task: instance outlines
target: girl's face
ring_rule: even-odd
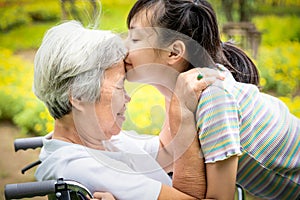
[[[125,60],[125,66],[127,73],[127,79],[130,81],[145,83],[150,83],[154,82],[158,77],[156,76],[161,76],[161,71],[167,66],[166,57],[169,53],[167,51],[159,48],[157,44],[157,34],[152,26],[150,27],[147,16],[144,12],[142,12],[134,17],[130,23],[129,33],[125,43],[129,51],[127,58]]]

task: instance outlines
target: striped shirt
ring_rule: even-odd
[[[285,105],[278,99],[269,95],[260,92],[256,86],[249,84],[238,83],[232,77],[230,73],[227,69],[225,81],[218,81],[203,92],[198,105],[197,116],[197,122],[199,138],[206,163],[212,163],[226,159],[234,155],[240,155],[237,176],[237,183],[250,193],[261,198],[272,199],[300,199],[300,119],[293,116]]]

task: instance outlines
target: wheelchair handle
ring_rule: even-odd
[[[21,149],[24,150],[31,149],[29,148],[33,149],[38,148],[43,146],[43,144],[42,140],[43,136],[39,136],[41,137],[37,137],[23,138],[17,139],[14,141],[14,145],[15,151],[16,152]]]
[[[37,196],[45,196],[51,193],[55,194],[55,186],[56,180],[47,180],[49,181],[35,182],[30,182],[14,184],[7,184],[5,187],[5,196],[6,200],[14,199],[29,198]]]

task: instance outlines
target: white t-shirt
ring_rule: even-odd
[[[106,147],[111,151],[102,151],[89,148],[79,145],[53,139],[50,140],[45,137],[43,141],[44,145],[40,154],[40,160],[42,161],[35,174],[38,181],[45,180],[62,178],[75,180],[87,187],[92,193],[96,191],[104,191],[112,193],[118,199],[130,200],[137,199],[153,200],[158,198],[162,184],[171,185],[172,183],[171,179],[155,160],[159,147],[159,141],[158,137],[146,137],[142,138],[133,132],[128,132],[122,131],[121,133],[105,143]]]

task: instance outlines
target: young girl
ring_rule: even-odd
[[[237,48],[227,43],[221,43],[215,14],[209,2],[198,0],[138,0],[129,14],[128,19],[129,36],[127,40],[127,46],[130,51],[126,59],[127,79],[131,81],[135,81],[152,84],[165,96],[167,117],[163,128],[160,134],[166,147],[172,143],[170,135],[170,124],[172,134],[177,131],[182,131],[183,127],[175,126],[182,120],[182,105],[192,111],[197,108],[196,116],[199,139],[206,165],[207,187],[206,198],[225,199],[233,199],[236,182],[253,195],[268,199],[300,199],[300,120],[291,114],[285,105],[277,99],[268,95],[259,92],[257,87],[259,80],[256,67],[246,55]],[[181,73],[195,67],[217,67],[227,75],[224,82],[217,82],[209,87],[201,94],[198,106],[194,104],[186,105],[184,101],[178,101],[176,96],[178,91],[185,90],[185,86],[191,80],[185,80],[183,76],[176,80],[172,74]],[[180,177],[180,170],[189,165],[188,160],[185,166],[174,164],[174,177]],[[212,60],[206,59],[204,50],[211,56]],[[175,155],[182,153],[176,150]],[[174,187],[180,183],[175,182]],[[201,79],[200,73],[197,79]],[[186,99],[191,97],[186,95]]]

